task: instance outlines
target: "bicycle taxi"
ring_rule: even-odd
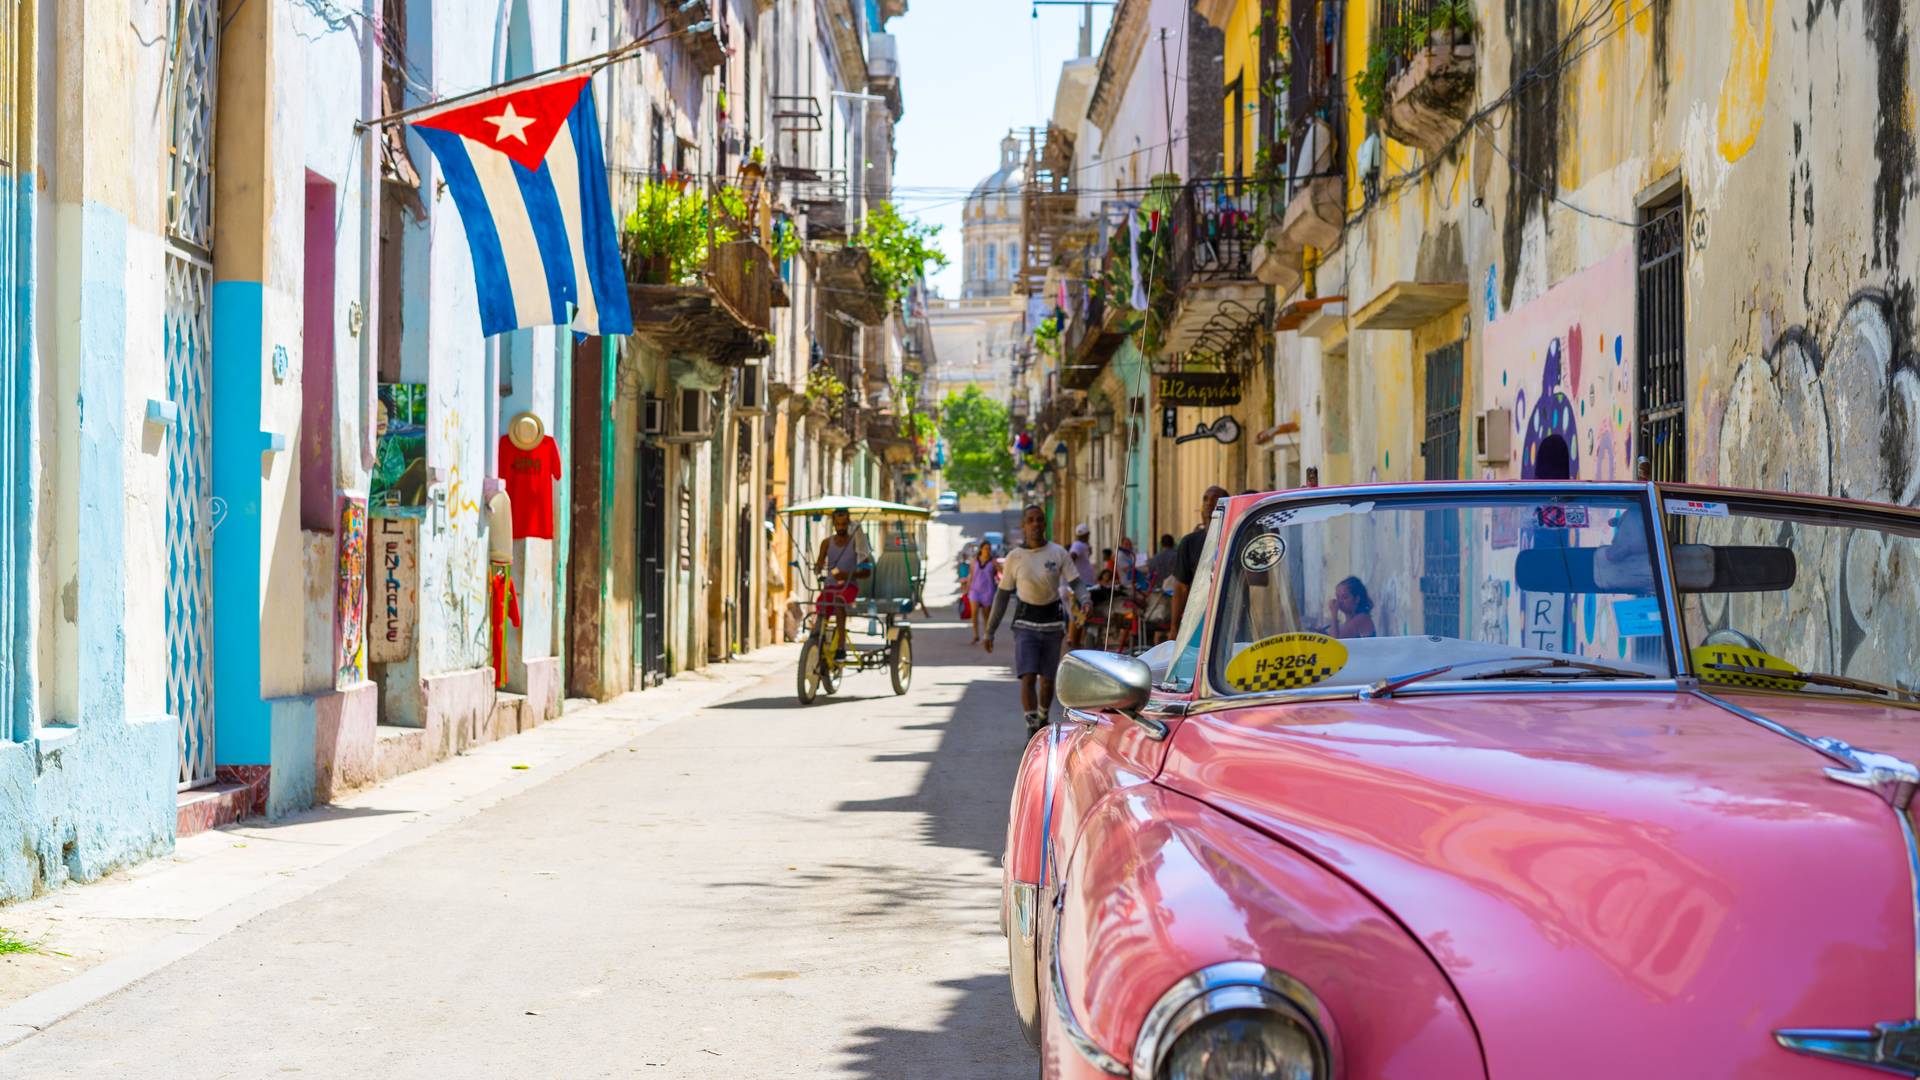
[[[819,696],[836,692],[846,671],[888,670],[895,694],[907,693],[912,672],[912,634],[905,617],[921,605],[925,579],[926,524],[931,512],[924,508],[855,496],[827,496],[791,506],[781,512],[799,557],[792,564],[813,591],[802,616],[803,645],[795,680],[800,704],[810,704]],[[857,593],[850,601],[839,599],[827,573],[817,565],[823,541],[832,533],[832,517],[843,510],[851,517],[852,531],[863,537],[870,559],[858,564],[868,575],[856,579]],[[844,632],[837,616],[845,612]]]

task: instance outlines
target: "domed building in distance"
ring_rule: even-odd
[[[1024,156],[1020,141],[1010,134],[1002,140],[999,169],[975,186],[963,208],[962,245],[964,282],[961,296],[966,299],[1005,297],[1013,293],[1019,271],[1023,224],[1021,191],[1026,178]]]

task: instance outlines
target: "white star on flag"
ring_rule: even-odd
[[[507,102],[503,114],[484,118],[487,122],[495,125],[498,130],[495,136],[496,143],[510,137],[526,144],[525,129],[535,123],[535,117],[517,115],[511,102]]]

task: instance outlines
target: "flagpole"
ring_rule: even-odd
[[[612,49],[489,86],[450,97],[402,109],[367,120],[354,122],[356,131],[362,131],[401,121],[409,117],[498,92],[507,88],[550,77],[558,73],[584,67],[591,67],[594,72],[629,58],[642,48],[663,42],[686,33],[703,32],[712,28],[712,20],[705,20],[670,33],[652,36],[668,22],[663,20],[644,32],[641,38]]]

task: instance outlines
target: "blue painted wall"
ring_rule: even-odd
[[[212,296],[212,492],[227,504],[227,516],[213,538],[212,579],[213,607],[212,623],[216,763],[223,765],[271,765],[270,705],[261,697],[261,589],[262,391],[266,358],[263,347],[263,285],[253,281],[215,281]]]
[[[55,425],[76,424],[79,435],[79,560],[77,590],[79,716],[75,724],[42,724],[25,739],[0,741],[0,900],[20,898],[68,880],[92,880],[120,866],[164,853],[172,848],[175,819],[176,723],[170,716],[126,717],[126,650],[125,440],[128,405],[123,361],[130,341],[127,320],[127,221],[105,205],[81,206],[72,247],[52,253],[52,258],[76,274],[79,317],[78,354],[68,357],[49,351],[44,364],[77,363],[81,394],[53,412]],[[35,352],[29,328],[23,323],[8,360],[30,371]],[[21,495],[9,509],[14,525],[28,526],[39,509]],[[10,406],[23,410],[32,379],[20,373]],[[11,300],[25,308],[34,283],[24,272]],[[158,342],[162,328],[156,325],[133,335],[133,340]],[[30,236],[31,213],[23,207],[20,226]],[[27,706],[16,700],[16,715]]]

